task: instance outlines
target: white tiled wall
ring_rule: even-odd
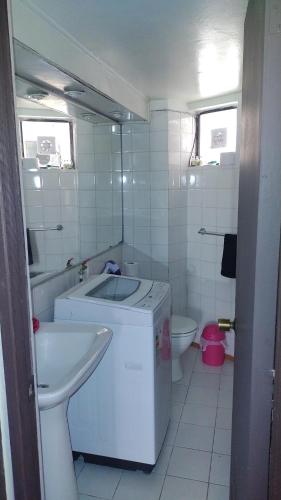
[[[187,185],[188,165],[194,138],[194,121],[192,117],[186,114],[180,113],[174,113],[169,118],[169,134],[168,138],[169,144],[169,230],[169,280],[172,289],[173,305],[173,313],[186,315],[187,303],[186,262],[187,240]]]
[[[54,301],[56,297],[79,282],[79,268],[76,267],[59,275],[54,277],[46,282],[33,287],[31,291],[32,301],[32,307],[33,315],[37,317],[41,321],[53,321],[54,309]],[[110,259],[115,260],[120,266],[122,259],[122,245],[119,245],[114,248],[110,249],[99,256],[94,258],[88,263],[89,267],[89,274],[99,274],[102,270],[106,261]]]
[[[200,324],[199,334],[201,334],[203,326],[209,321],[215,321],[220,317],[233,318],[235,311],[235,280],[221,276],[221,264],[224,238],[217,236],[203,236],[197,233],[202,226],[208,230],[223,233],[237,233],[238,184],[239,170],[236,164],[222,167],[207,166],[190,168],[188,174],[188,216],[187,275],[188,297],[188,313]],[[233,354],[233,334],[229,334],[228,339],[228,352]]]
[[[120,127],[108,125],[97,126],[82,120],[76,120],[74,125],[75,147],[75,170],[61,170],[53,169],[33,171],[23,170],[23,179],[27,227],[34,228],[39,226],[51,227],[61,223],[64,227],[64,231],[31,232],[31,240],[34,257],[34,263],[31,270],[60,270],[64,268],[69,258],[74,258],[74,262],[92,256],[121,241],[122,237],[122,205],[121,182],[121,146]],[[25,110],[21,110],[21,115],[25,115]]]
[[[84,257],[90,256],[120,242],[122,238],[122,199],[121,166],[121,140],[120,127],[116,125],[98,125],[94,126],[89,123],[77,120],[77,152],[78,176],[80,247],[80,254]]]
[[[220,271],[223,246],[223,238],[198,235],[200,227],[219,232],[236,232],[237,226],[238,185],[239,168],[234,164],[226,165],[222,167],[207,166],[189,168],[188,161],[194,138],[194,122],[191,116],[183,113],[167,111],[152,111],[150,124],[127,125],[123,127],[124,207],[124,236],[123,259],[139,261],[141,276],[170,282],[172,288],[173,308],[174,313],[188,314],[199,323],[198,339],[206,322],[214,321],[223,316],[232,318],[234,314],[235,280],[222,277]],[[230,333],[228,353],[233,353],[233,339]]]
[[[124,206],[124,260],[137,260],[140,264],[140,276],[170,282],[172,287],[173,307],[175,312],[182,313],[186,312],[186,282],[185,278],[186,258],[186,244],[187,166],[193,140],[193,120],[190,115],[172,111],[152,111],[151,116],[151,122],[147,124],[127,125],[123,127]]]
[[[123,161],[123,179],[124,227],[124,245],[123,256],[124,260],[137,260],[140,264],[141,277],[151,278],[151,236],[150,232],[151,220],[151,215],[150,211],[151,207],[150,162],[150,146],[149,125],[145,123],[143,124],[129,124],[123,126],[122,135]]]
[[[27,225],[30,229],[38,227],[54,227],[59,224],[63,225],[64,229],[62,232],[56,231],[37,232],[32,231],[30,234],[33,253],[34,263],[31,267],[32,270],[59,270],[65,267],[67,260],[71,257],[78,261],[80,251],[79,247],[78,204],[77,190],[78,178],[77,170],[44,170],[42,169],[34,172],[25,170],[23,173],[23,182]]]
[[[135,260],[140,262],[140,276],[171,282],[174,312],[189,315],[199,322],[199,335],[205,323],[223,316],[233,318],[234,311],[235,280],[224,278],[220,275],[223,238],[199,235],[198,231],[202,225],[207,229],[222,232],[236,232],[237,220],[238,181],[239,170],[236,165],[188,168],[188,160],[194,137],[193,120],[188,114],[166,111],[153,111],[150,123],[123,125],[124,236],[123,255],[119,246],[93,262],[98,273],[107,258],[118,260]],[[93,136],[102,136],[99,152],[85,148],[86,139],[81,136],[89,134],[85,127],[78,135],[78,145],[84,143],[83,153],[78,154],[80,176],[79,180],[78,201],[85,238],[81,240],[85,246],[100,243],[91,233],[93,208],[97,209],[95,219],[100,216],[107,218],[103,205],[107,199],[112,199],[113,212],[118,221],[121,214],[121,203],[115,196],[114,187],[119,188],[121,183],[120,150],[117,131],[111,135],[111,162],[108,164],[109,142],[104,128],[100,127]],[[52,319],[54,297],[77,282],[78,278],[76,269],[33,289],[34,310],[41,319]],[[71,191],[69,181],[66,177],[63,185],[66,192]],[[230,336],[228,352],[233,353],[233,340]],[[106,230],[108,226],[103,218],[100,225]],[[71,199],[70,195],[64,194],[67,200]]]

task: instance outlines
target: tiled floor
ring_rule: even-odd
[[[172,418],[160,457],[152,473],[148,474],[86,464],[80,458],[75,464],[81,500],[229,500],[229,478],[231,435],[231,418],[233,375],[233,366],[232,362],[226,362],[222,368],[212,368],[202,364],[199,350],[190,348],[184,359],[184,377],[182,381],[173,385],[173,399]]]

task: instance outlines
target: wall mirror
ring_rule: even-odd
[[[64,95],[33,81],[31,76],[19,74],[21,65],[28,69],[21,47],[16,54],[16,88],[17,98],[16,105],[20,158],[20,167],[22,171],[24,205],[28,238],[30,273],[34,284],[53,273],[60,272],[68,266],[77,264],[100,253],[122,241],[122,170],[121,125],[106,114],[92,110],[90,100],[86,103],[77,101],[78,97],[87,91],[75,81],[64,87]],[[46,64],[44,68],[46,79]]]

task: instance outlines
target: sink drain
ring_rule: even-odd
[[[40,388],[49,388],[49,385],[47,384],[38,384],[37,387]]]

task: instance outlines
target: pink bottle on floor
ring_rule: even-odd
[[[219,329],[217,323],[208,323],[205,327],[201,336],[201,341],[202,359],[203,363],[213,366],[220,366],[224,363],[226,343],[225,338],[225,333]]]

